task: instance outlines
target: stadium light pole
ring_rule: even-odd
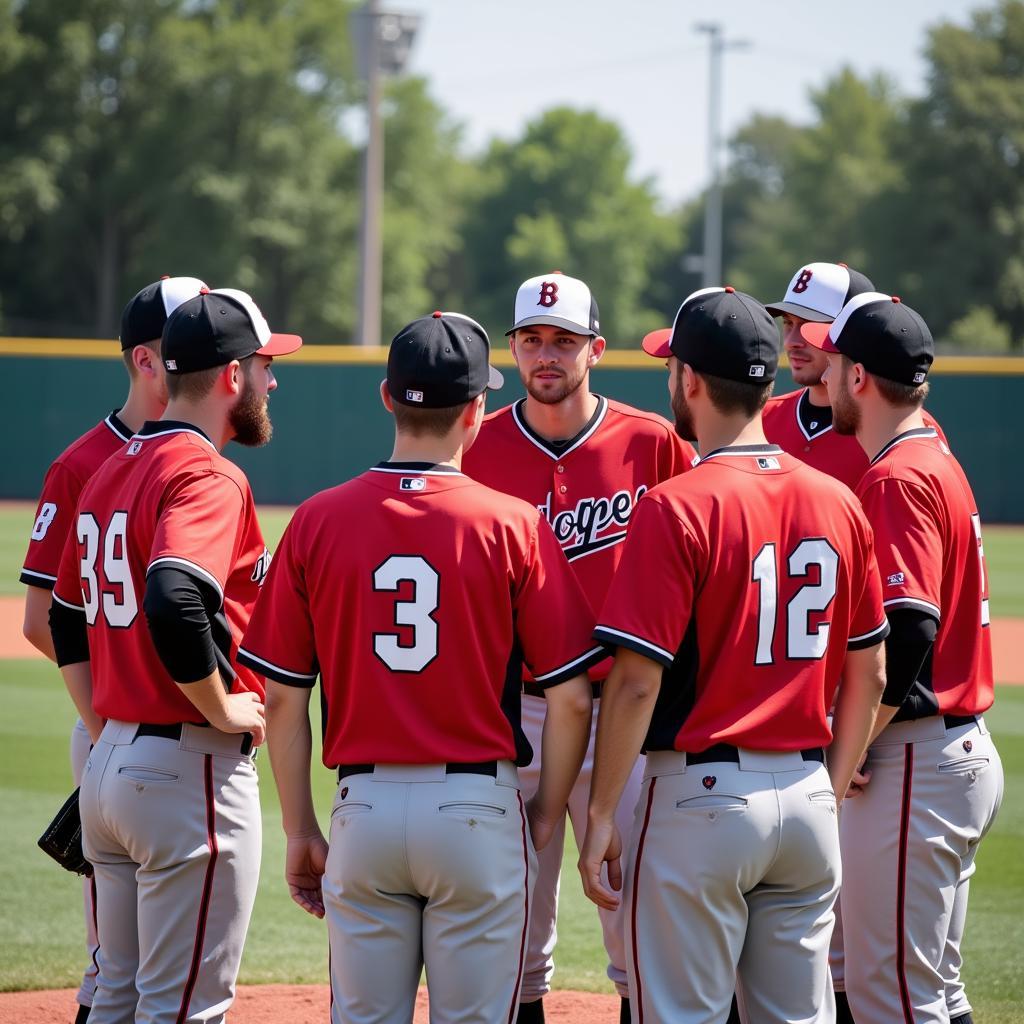
[[[695,26],[695,31],[709,36],[710,50],[708,108],[708,146],[709,184],[705,206],[703,252],[701,260],[703,287],[722,285],[723,211],[721,160],[722,139],[721,132],[722,58],[726,49],[741,49],[750,45],[744,40],[725,40],[721,25],[714,23],[701,23]]]
[[[359,287],[357,299],[358,319],[357,343],[361,345],[381,345],[382,270],[383,256],[381,223],[383,194],[384,143],[380,111],[381,82],[384,75],[399,75],[405,67],[420,20],[419,15],[381,10],[379,0],[366,0],[364,6],[353,13],[351,21],[360,74],[366,86],[367,136],[363,162]]]

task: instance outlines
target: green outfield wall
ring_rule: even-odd
[[[250,451],[231,444],[225,452],[246,470],[258,502],[293,505],[315,492],[354,475],[391,453],[391,420],[379,401],[378,387],[384,373],[384,352],[331,346],[308,347],[275,365],[280,387],[270,401],[275,435],[269,447]],[[4,383],[3,422],[7,453],[0,484],[0,499],[35,499],[50,460],[65,446],[123,400],[127,378],[113,342],[0,339],[0,363]],[[1024,459],[1010,421],[1014,408],[1024,409],[1024,359],[946,358],[936,363],[928,407],[941,423],[974,488],[982,518],[992,522],[1024,522]],[[648,409],[667,414],[668,399],[664,366],[635,352],[611,351],[592,377],[597,392]],[[492,409],[520,396],[521,388],[506,351],[495,358],[506,371],[506,389],[492,397]],[[787,372],[782,370],[775,392],[782,393],[792,386]]]

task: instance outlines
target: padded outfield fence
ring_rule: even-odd
[[[270,402],[275,431],[271,446],[255,451],[230,445],[225,453],[244,467],[259,503],[295,504],[319,490],[355,475],[391,452],[391,421],[379,400],[378,387],[384,375],[386,349],[311,344],[276,367],[280,387]],[[122,401],[127,381],[116,343],[110,341],[0,338],[0,360],[4,382],[4,424],[8,454],[0,482],[0,498],[35,500],[46,468],[62,448]],[[974,488],[982,518],[990,522],[1024,522],[1024,462],[1013,422],[1017,408],[1024,409],[1024,357],[939,357],[932,372],[928,408],[941,423]],[[607,396],[668,415],[668,397],[664,366],[638,352],[610,349],[592,376],[592,388]],[[492,410],[520,396],[523,391],[514,373],[506,374],[506,388],[489,398]],[[783,368],[776,385],[777,395],[791,389],[791,378]],[[505,369],[513,366],[509,352],[497,350],[494,362]]]

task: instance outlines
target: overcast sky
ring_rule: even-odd
[[[634,152],[633,177],[654,176],[657,192],[670,203],[697,193],[707,179],[707,114],[708,40],[693,30],[698,22],[720,22],[727,37],[749,45],[725,55],[723,121],[726,136],[756,112],[781,114],[802,123],[812,119],[808,93],[844,64],[863,74],[883,70],[909,95],[923,92],[926,68],[922,53],[927,28],[941,20],[966,25],[978,3],[961,0],[862,0],[856,5],[798,0],[717,0],[713,3],[663,0],[382,0],[382,8],[420,13],[423,19],[409,69],[430,79],[432,94],[464,128],[468,151],[477,152],[494,136],[515,137],[526,122],[554,104],[593,109],[622,125]]]

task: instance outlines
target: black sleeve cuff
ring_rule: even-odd
[[[18,580],[23,584],[52,591],[56,583],[56,578],[47,574],[34,571],[23,566]]]
[[[185,684],[203,680],[219,668],[210,621],[220,604],[220,598],[211,585],[179,568],[159,567],[152,570],[147,577],[143,607],[157,654],[170,675],[178,683]]]
[[[237,661],[261,675],[288,686],[310,689],[314,687],[319,673],[319,667],[315,665],[311,673],[300,673],[285,669],[255,655],[240,647],[237,654]]]
[[[551,671],[538,676],[534,675],[534,680],[544,691],[565,682],[586,671],[592,666],[607,658],[609,652],[602,646],[597,646],[570,662]]]
[[[49,624],[58,667],[90,661],[86,615],[84,609],[76,609],[57,601],[52,601],[49,613]]]
[[[638,636],[605,626],[598,625],[593,634],[594,638],[605,645],[612,654],[616,648],[625,648],[633,651],[655,662],[665,668],[670,668],[674,660],[674,655],[666,650]]]
[[[890,625],[887,619],[883,619],[881,625],[867,634],[849,638],[847,645],[847,650],[858,650],[865,649],[876,646],[888,637],[890,632]]]

